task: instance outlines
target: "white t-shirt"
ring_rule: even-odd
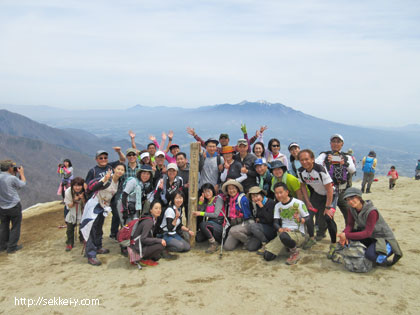
[[[291,198],[288,204],[283,204],[279,202],[275,205],[274,214],[274,219],[282,219],[282,228],[288,228],[292,230],[298,230],[304,234],[305,232],[305,224],[303,223],[298,224],[295,220],[293,216],[298,211],[300,219],[309,216],[309,213],[305,205],[302,201],[295,198]]]
[[[172,207],[168,207],[170,208],[167,208],[164,214],[164,216],[160,227],[162,228],[165,233],[167,231],[169,235],[173,235],[177,233],[176,232],[177,227],[181,224],[182,214],[182,209],[180,212],[180,217],[177,219],[176,224],[173,231],[169,232],[168,232],[167,221],[168,218],[173,219],[175,218],[175,211]]]
[[[327,192],[324,185],[328,184],[333,182],[329,174],[326,170],[324,166],[315,163],[313,168],[310,173],[302,167],[298,169],[298,178],[300,182],[305,184],[311,186],[317,194],[325,196]]]

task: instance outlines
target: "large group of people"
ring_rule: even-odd
[[[233,251],[238,247],[261,255],[263,260],[270,261],[281,255],[287,255],[286,264],[296,264],[300,258],[300,249],[309,250],[325,237],[328,230],[330,245],[326,257],[333,260],[338,245],[342,246],[353,240],[361,240],[367,248],[365,257],[375,263],[385,265],[383,256],[394,258],[388,264],[394,264],[402,255],[394,236],[383,218],[370,201],[363,200],[361,191],[351,187],[351,178],[356,170],[354,157],[342,151],[344,139],[339,133],[330,136],[330,148],[317,156],[309,149],[301,149],[297,141],[288,145],[289,158],[280,152],[281,147],[279,139],[272,137],[265,146],[264,136],[267,126],[262,126],[253,137],[249,138],[244,124],[241,129],[245,135],[231,146],[229,135],[223,132],[219,138],[202,139],[193,128],[187,128],[187,133],[202,145],[199,161],[198,208],[189,215],[197,220],[196,232],[191,230],[188,223],[189,165],[186,153],[181,152],[179,145],[173,143],[174,132],[162,133],[161,143],[152,135],[146,150],[138,150],[135,143],[135,134],[130,130],[132,147],[123,152],[119,146],[113,148],[119,157],[119,161],[109,162],[107,151],[99,150],[96,154],[96,164],[88,173],[85,179],[79,177],[73,178],[71,161],[65,160],[59,167],[66,213],[67,232],[66,251],[71,251],[77,236],[83,241],[88,263],[95,266],[102,265],[97,255],[110,253],[102,244],[104,218],[112,214],[110,238],[120,241],[121,253],[130,257],[130,261],[145,266],[156,266],[160,258],[174,259],[172,252],[185,252],[190,250],[190,239],[195,238],[196,242],[208,242],[206,253],[211,254],[219,250]],[[376,161],[374,152],[364,160],[364,172],[374,172]],[[335,217],[342,214],[345,222],[345,231],[338,231]],[[369,192],[372,176],[367,174],[361,187]],[[121,236],[123,231],[130,236],[128,241]],[[73,231],[79,225],[79,236]]]

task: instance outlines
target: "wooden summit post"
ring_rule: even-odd
[[[195,142],[190,144],[190,156],[189,163],[190,161],[189,177],[189,181],[188,212],[188,228],[195,233],[197,229],[197,222],[196,218],[192,214],[193,211],[197,211],[198,199],[197,200],[198,194],[198,186],[199,168],[199,164],[201,144],[199,142]],[[191,246],[195,246],[195,236],[190,238],[190,242]]]

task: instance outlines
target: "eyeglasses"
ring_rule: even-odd
[[[132,153],[131,153],[126,156],[128,157],[133,157],[137,155],[133,153]]]
[[[98,157],[98,160],[108,160],[108,157],[106,156],[101,156],[103,157]]]
[[[338,139],[335,139],[330,141],[332,143],[338,144],[343,142],[342,141]]]
[[[273,144],[272,147],[280,147],[280,145]]]

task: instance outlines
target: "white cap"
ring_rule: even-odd
[[[140,160],[141,160],[147,157],[150,157],[150,154],[147,152],[145,152],[140,155]]]
[[[161,155],[165,157],[165,153],[164,152],[159,150],[159,151],[156,152],[154,156],[157,157]]]
[[[167,166],[167,170],[172,169],[176,170],[177,172],[178,170],[178,168],[176,164],[174,163],[169,163]]]
[[[331,141],[335,138],[337,138],[341,140],[343,142],[344,142],[344,138],[339,134],[335,134],[330,137],[330,141]]]

